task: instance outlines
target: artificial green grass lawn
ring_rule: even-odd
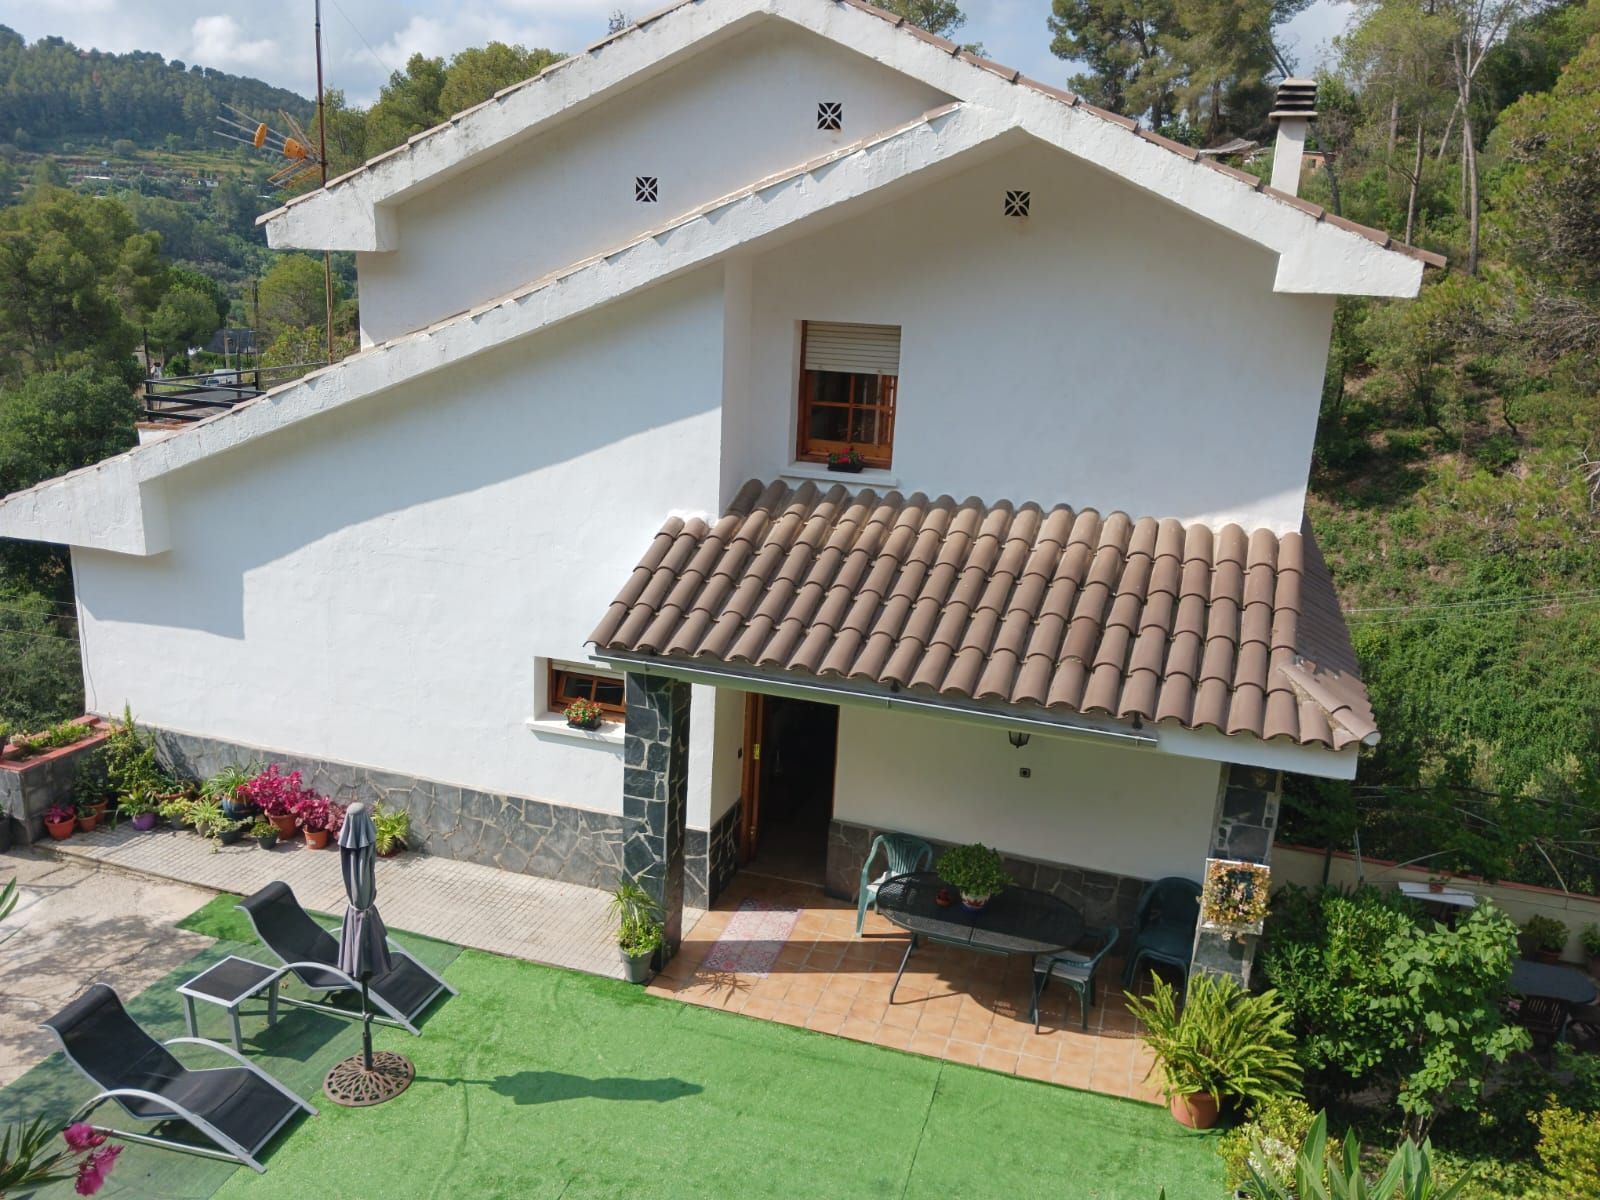
[[[376,1042],[411,1056],[419,1074],[407,1094],[379,1108],[346,1110],[313,1096],[321,1115],[299,1121],[267,1151],[265,1176],[169,1154],[129,1150],[113,1179],[140,1196],[293,1197],[566,1197],[896,1197],[1025,1200],[1031,1197],[1154,1198],[1163,1186],[1174,1200],[1222,1196],[1221,1170],[1210,1137],[1185,1133],[1159,1108],[1043,1084],[657,998],[622,983],[463,950],[444,972],[461,994],[434,1008],[420,1038],[380,1027]],[[355,1025],[290,1009],[272,1032],[246,1017],[252,1056],[304,1094],[359,1040]],[[183,923],[233,944],[243,935],[226,896]],[[400,938],[437,962],[453,948]],[[155,1174],[121,1170],[160,1158]]]

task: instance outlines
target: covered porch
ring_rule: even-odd
[[[870,911],[860,937],[856,936],[856,904],[826,896],[821,888],[744,871],[685,934],[678,953],[650,985],[650,992],[690,1003],[1075,1088],[1160,1103],[1159,1079],[1148,1075],[1151,1059],[1122,997],[1120,957],[1107,958],[1085,1029],[1075,995],[1063,986],[1045,990],[1038,1034],[1028,1016],[1032,992],[1031,962],[1022,958],[1000,959],[935,945],[914,954],[890,1002],[890,990],[906,946],[907,934]]]

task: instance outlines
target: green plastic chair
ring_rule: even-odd
[[[1034,975],[1033,1016],[1036,1034],[1040,1029],[1039,1002],[1051,978],[1060,980],[1073,989],[1079,999],[1082,1028],[1087,1029],[1087,1014],[1095,999],[1095,973],[1101,961],[1118,941],[1119,931],[1114,927],[1086,929],[1084,938],[1097,940],[1101,943],[1098,948],[1085,952],[1068,951],[1036,956],[1033,969]]]
[[[857,936],[861,936],[865,916],[869,903],[875,906],[879,886],[892,877],[925,869],[932,863],[934,851],[929,844],[915,837],[899,834],[880,834],[874,839],[862,868],[858,898]],[[887,869],[875,878],[871,876],[872,865],[881,848],[887,861]]]

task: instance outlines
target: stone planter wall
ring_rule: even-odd
[[[1079,908],[1090,926],[1114,926],[1124,931],[1130,927],[1145,880],[1011,855],[1004,855],[1005,868],[1017,885],[1047,892]],[[855,900],[859,886],[861,870],[873,839],[881,832],[891,832],[836,820],[830,824],[825,891],[839,899]],[[953,844],[925,838],[934,848],[936,858]]]
[[[46,837],[42,815],[53,804],[74,802],[74,782],[78,764],[84,755],[99,753],[109,735],[108,728],[76,744],[42,752],[24,759],[0,758],[0,821],[9,822],[8,831],[13,843],[29,845]],[[6,836],[0,833],[0,843]]]
[[[158,756],[165,768],[187,778],[203,779],[228,766],[278,762],[284,771],[299,770],[310,787],[346,805],[357,800],[383,803],[389,810],[404,809],[410,814],[410,849],[566,882],[611,889],[618,879],[630,821],[624,816],[568,807],[533,798],[492,793],[335,761],[311,758],[198,736],[156,729]]]

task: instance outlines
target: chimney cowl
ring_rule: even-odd
[[[1317,117],[1316,106],[1317,83],[1314,79],[1286,78],[1277,89],[1274,108],[1269,114],[1269,119],[1275,122],[1287,118],[1297,118],[1313,122]]]

